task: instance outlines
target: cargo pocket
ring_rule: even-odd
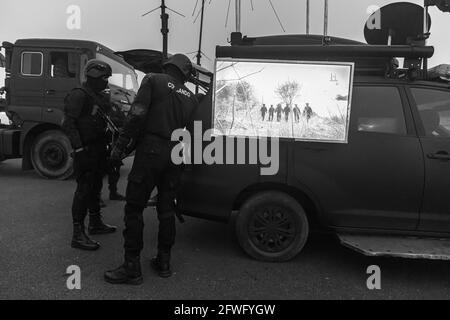
[[[145,208],[147,200],[146,198],[148,193],[146,184],[145,179],[145,174],[139,173],[141,172],[136,172],[132,170],[128,177],[128,182],[126,194],[126,199],[127,203],[134,205],[140,208]]]

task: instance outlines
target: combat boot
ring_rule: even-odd
[[[139,285],[143,283],[143,279],[141,269],[140,258],[138,255],[133,257],[125,257],[125,261],[123,265],[122,265],[116,269],[110,271],[106,271],[104,275],[105,281],[112,284],[124,284]]]
[[[171,251],[167,252],[158,251],[158,253],[156,257],[152,258],[151,262],[151,266],[156,273],[161,277],[163,278],[167,278],[172,276],[172,273],[170,265],[170,252]]]
[[[117,227],[108,225],[103,222],[102,220],[102,216],[100,212],[96,213],[89,213],[89,225],[88,230],[90,235],[97,235],[114,233],[116,231]]]
[[[116,191],[111,191],[109,197],[110,200],[115,201],[124,201],[126,200],[125,196],[124,196],[120,194]]]
[[[72,240],[71,245],[74,248],[90,251],[94,251],[99,249],[101,245],[97,242],[90,239],[85,233],[85,231],[84,224],[78,223],[74,223],[73,228],[73,236]]]

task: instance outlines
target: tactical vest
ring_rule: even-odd
[[[107,124],[98,112],[98,108],[102,108],[107,113],[109,101],[105,97],[99,96],[92,92],[88,88],[80,87],[72,90],[81,90],[85,94],[86,98],[80,114],[77,120],[77,126],[83,145],[102,144],[107,143],[107,136],[106,132],[107,128]]]

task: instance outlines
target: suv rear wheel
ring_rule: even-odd
[[[62,132],[57,130],[52,130],[41,133],[35,140],[31,149],[31,160],[36,172],[44,178],[64,180],[70,177],[73,173],[73,162],[70,156],[72,149],[70,141],[66,135]]]
[[[256,194],[246,201],[242,206],[236,220],[236,231],[239,242],[244,251],[252,257],[259,260],[273,262],[280,262],[287,261],[295,257],[303,248],[307,240],[309,232],[309,226],[307,217],[303,208],[295,199],[284,193],[276,191],[269,191]]]

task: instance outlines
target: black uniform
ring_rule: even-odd
[[[63,129],[68,136],[72,144],[74,150],[84,148],[85,150],[74,155],[74,171],[77,183],[77,188],[73,199],[72,214],[74,223],[83,223],[88,211],[92,213],[100,213],[100,201],[99,197],[102,187],[102,179],[106,172],[107,148],[108,139],[106,133],[107,124],[98,111],[98,107],[107,113],[110,106],[106,97],[100,93],[95,92],[86,86],[83,87],[72,90],[67,96],[65,100],[65,119],[63,123]]]
[[[128,120],[124,126],[118,145],[125,141],[132,139],[137,141],[136,153],[128,184],[126,196],[125,216],[124,245],[126,256],[139,256],[143,246],[143,211],[155,186],[158,188],[158,194],[157,209],[159,222],[158,249],[162,251],[170,251],[175,239],[175,202],[176,190],[179,183],[180,167],[173,164],[171,160],[171,152],[175,142],[171,142],[171,136],[174,130],[189,127],[193,120],[194,110],[198,107],[198,102],[194,94],[187,89],[184,84],[167,74],[149,74],[144,79],[133,104]]]

